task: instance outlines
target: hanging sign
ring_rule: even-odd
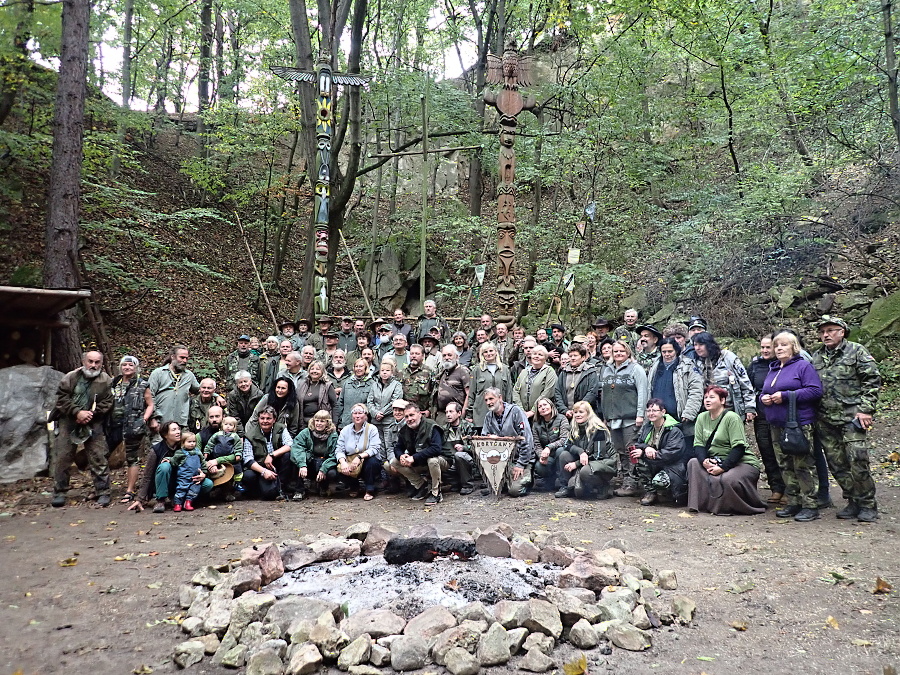
[[[475,266],[475,274],[477,281],[478,286],[484,285],[483,283],[486,271],[486,264],[480,264]]]
[[[576,229],[579,235],[583,238],[585,237],[586,221],[579,221],[575,223]]]
[[[584,212],[593,223],[595,221],[596,209],[596,202],[591,202],[585,207]]]
[[[575,276],[574,272],[569,272],[564,279],[564,285],[565,291],[571,293],[574,291],[575,281]]]
[[[579,263],[580,257],[580,249],[573,248],[568,249],[567,263],[571,265]]]

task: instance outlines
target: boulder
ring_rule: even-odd
[[[625,553],[631,548],[624,539],[618,538],[613,539],[609,540],[602,545],[601,550],[605,550],[611,548],[615,548]]]
[[[510,557],[520,560],[525,560],[538,562],[541,551],[538,547],[529,540],[519,535],[515,535],[510,541]]]
[[[278,655],[279,659],[284,660],[287,650],[288,645],[286,641],[282,639],[268,639],[260,644],[258,647],[250,649],[251,656],[259,651],[268,650],[274,651]]]
[[[622,601],[614,598],[606,598],[601,600],[598,605],[600,612],[601,621],[618,620],[625,622],[630,622],[632,618],[632,608]]]
[[[182,668],[187,668],[201,661],[205,653],[205,646],[203,642],[193,640],[189,640],[181,643],[175,647],[173,659],[178,666]]]
[[[200,593],[201,589],[191,584],[181,584],[179,587],[179,604],[182,609],[189,609]]]
[[[869,348],[875,358],[880,359],[890,355],[890,343],[886,341],[900,336],[900,292],[896,291],[887,296],[876,299],[871,305],[862,320],[859,337]]]
[[[651,640],[649,634],[646,632],[626,623],[616,623],[608,628],[605,632],[605,636],[616,646],[631,651],[643,651],[651,647]]]
[[[275,596],[267,593],[257,593],[250,590],[235,601],[232,611],[231,626],[233,630],[240,630],[252,622],[262,621],[269,609],[274,605],[276,600]]]
[[[568,626],[572,626],[581,619],[585,617],[584,603],[579,600],[574,596],[556,587],[548,586],[544,590],[547,599],[555,605],[559,612],[563,625]],[[593,596],[593,592],[588,591]]]
[[[586,555],[579,555],[560,575],[557,583],[560,588],[575,587],[587,588],[596,592],[609,585],[617,585],[619,580],[619,575],[615,567],[597,565],[593,557]]]
[[[533,632],[541,632],[558,639],[562,633],[563,627],[559,611],[555,605],[545,600],[535,599],[528,600],[528,615],[522,626]]]
[[[401,635],[394,640],[391,646],[391,666],[394,670],[403,671],[415,670],[421,668],[425,665],[429,652],[429,648],[427,640],[417,635]]]
[[[255,566],[240,566],[230,576],[229,583],[236,598],[249,591],[259,591],[262,585],[262,572],[260,568]]]
[[[457,620],[449,610],[441,605],[430,607],[408,621],[402,632],[407,635],[418,635],[427,640],[437,636],[446,630],[457,625]]]
[[[588,589],[577,587],[561,589],[564,593],[571,595],[580,601],[585,604],[592,604],[596,602],[596,594],[592,591]]]
[[[657,574],[656,582],[659,587],[664,590],[676,590],[678,586],[675,572],[671,570],[660,570]]]
[[[528,602],[524,601],[516,601],[502,600],[494,605],[494,619],[501,624],[503,628],[508,629],[522,626],[529,614]]]
[[[562,531],[555,531],[537,530],[530,533],[531,540],[541,549],[550,546],[568,547],[570,542],[566,533]]]
[[[382,671],[374,667],[367,664],[357,664],[359,665],[350,666],[349,671],[351,675],[383,675]]]
[[[573,625],[569,632],[568,638],[572,645],[580,649],[593,649],[599,644],[600,638],[593,626],[586,619],[581,619]]]
[[[259,621],[254,621],[241,628],[234,624],[229,628],[226,638],[230,635],[240,635],[240,643],[248,647],[251,652],[258,650],[265,643],[281,638],[277,627],[273,624],[264,624]]]
[[[654,576],[653,570],[647,562],[640,556],[634,553],[626,552],[625,555],[625,564],[629,566],[635,567],[642,571],[643,579],[652,580]]]
[[[382,555],[389,540],[398,535],[397,530],[383,525],[378,524],[370,528],[362,545],[361,549],[362,555]]]
[[[203,642],[206,655],[213,655],[218,649],[220,645],[220,640],[214,633],[193,638],[197,641]]]
[[[219,660],[219,664],[231,668],[242,668],[245,664],[248,652],[248,646],[241,644],[239,644],[224,652]]]
[[[489,627],[488,631],[481,636],[477,650],[476,655],[482,666],[488,666],[499,665],[507,663],[510,659],[509,640],[506,629],[499,623],[494,623]]]
[[[507,633],[509,644],[510,655],[514,656],[521,650],[524,643],[530,633],[527,628],[521,627],[508,630]]]
[[[541,562],[563,567],[570,565],[578,555],[578,551],[568,546],[549,545],[540,549],[540,553],[538,559]]]
[[[692,621],[694,613],[696,609],[696,604],[689,598],[685,596],[675,596],[672,600],[672,612],[679,622],[684,624],[688,624]]]
[[[480,670],[480,664],[477,658],[468,651],[460,647],[453,647],[447,652],[444,664],[448,671],[453,675],[477,675]]]
[[[362,542],[366,539],[372,526],[371,523],[362,521],[351,525],[346,528],[343,536],[347,539],[356,539]]]
[[[47,414],[55,405],[57,387],[64,374],[48,366],[37,367],[23,364],[0,369],[0,483],[8,483],[23,479],[30,479],[49,466],[49,437],[47,429]]]
[[[339,656],[342,649],[350,643],[351,639],[341,630],[331,625],[317,623],[310,632],[309,637],[309,641],[315,644],[321,653],[324,659],[331,661],[336,660]]]
[[[556,641],[551,637],[542,633],[530,633],[523,644],[523,649],[527,652],[536,649],[548,655],[553,651]]]
[[[462,648],[470,652],[474,653],[477,648],[481,635],[481,633],[468,627],[460,626],[456,626],[446,630],[437,636],[432,647],[431,652],[434,662],[440,665],[445,665],[445,659],[447,652],[454,648]]]
[[[452,610],[458,621],[462,622],[466,620],[475,621],[484,621],[489,624],[495,621],[494,614],[479,601],[473,601],[457,609]]]
[[[356,557],[360,555],[361,551],[361,542],[356,539],[329,538],[315,541],[308,545],[310,549],[317,557],[317,562],[323,562]]]
[[[323,660],[322,655],[314,644],[308,643],[300,645],[292,651],[286,671],[286,675],[307,675],[316,672],[322,664]]]
[[[506,558],[510,557],[510,543],[506,536],[497,531],[490,530],[481,533],[475,538],[476,549],[479,554],[492,557],[497,557]]]
[[[460,622],[459,626],[468,628],[477,632],[482,633],[486,632],[490,624],[494,622],[493,618],[490,622],[482,620],[475,621],[466,619]]]
[[[200,634],[202,631],[204,619],[200,617],[195,616],[191,617],[188,617],[183,620],[181,626],[182,631],[192,636]]]
[[[301,545],[288,547],[282,551],[282,560],[286,571],[294,571],[317,562],[318,558],[317,554],[310,549],[308,545],[302,544]]]
[[[617,600],[622,602],[627,605],[630,612],[638,603],[638,596],[635,592],[628,588],[621,587],[615,588],[610,587],[602,590],[600,603],[601,605],[606,601],[612,601]]]
[[[553,660],[543,652],[537,649],[533,649],[528,651],[524,657],[519,661],[517,665],[519,669],[531,672],[541,673],[549,671],[555,667]]]
[[[637,605],[632,612],[632,619],[631,623],[637,628],[644,630],[648,630],[652,628],[652,624],[647,613],[646,608],[642,605]]]
[[[189,607],[187,612],[187,616],[198,616],[205,619],[208,614],[208,612],[211,600],[211,594],[206,588],[193,586],[193,587],[197,592],[192,603]]]
[[[294,622],[306,620],[313,623],[325,612],[330,612],[336,620],[341,618],[343,613],[338,604],[334,602],[321,599],[299,596],[290,596],[276,601],[266,614],[266,623],[277,624],[282,635],[292,633],[291,627]]]
[[[246,675],[282,675],[284,671],[284,665],[281,659],[275,651],[270,649],[265,649],[252,654],[247,662]]]
[[[218,585],[222,580],[222,573],[212,566],[203,566],[195,573],[191,580],[191,583],[197,585],[212,588]]]
[[[236,637],[232,634],[226,633],[221,640],[219,646],[215,652],[211,661],[213,665],[221,665],[223,657],[238,645]]]
[[[403,632],[406,625],[405,619],[385,609],[362,611],[352,615],[341,622],[341,628],[352,640],[365,633],[369,634],[374,640],[386,636],[399,634]]]
[[[279,550],[273,542],[268,542],[254,545],[241,550],[241,566],[256,566],[260,567],[262,584],[266,585],[279,578],[284,574],[285,570]]]
[[[371,645],[369,660],[372,665],[378,667],[388,666],[390,663],[390,650],[376,643]]]
[[[219,636],[223,635],[228,628],[231,622],[232,609],[234,601],[226,599],[217,599],[211,603],[204,622],[203,632],[207,633],[214,633]]]
[[[368,660],[371,652],[372,644],[371,637],[367,634],[362,634],[341,650],[337,663],[338,668],[345,671],[354,666],[364,663]]]

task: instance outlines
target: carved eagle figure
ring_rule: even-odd
[[[298,68],[286,66],[270,66],[270,70],[277,76],[289,81],[305,82],[314,83],[317,77],[315,72],[305,71]],[[372,77],[356,74],[350,74],[332,73],[332,79],[335,84],[343,85],[360,86],[365,85]]]
[[[501,57],[493,54],[487,54],[487,60],[486,83],[495,85],[502,84],[506,88],[517,89],[521,87],[527,87],[533,84],[532,74],[533,66],[533,58],[529,56],[523,56],[518,53],[515,42],[510,42]]]

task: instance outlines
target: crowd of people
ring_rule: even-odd
[[[878,517],[867,435],[875,415],[881,382],[874,359],[862,345],[848,340],[849,327],[841,318],[825,316],[817,325],[821,346],[809,354],[793,331],[781,330],[760,338],[759,354],[745,367],[738,355],[720,346],[702,316],[660,328],[639,322],[639,312],[628,309],[618,326],[599,316],[585,333],[572,335],[559,323],[531,332],[496,322],[486,313],[472,332],[453,331],[430,299],[414,323],[398,308],[391,319],[365,320],[323,316],[316,321],[283,321],[278,334],[261,339],[242,334],[221,366],[220,387],[212,377],[198,380],[189,368],[189,349],[175,344],[165,363],[143,378],[138,358],[122,356],[115,378],[104,373],[101,353],[88,351],[81,367],[62,378],[53,417],[58,423],[52,463],[55,506],[65,506],[74,449],[84,443],[99,505],[110,505],[109,454],[123,443],[127,468],[123,503],[133,510],[193,510],[198,501],[253,498],[298,501],[313,495],[375,498],[380,493],[401,493],[432,506],[441,503],[446,491],[493,493],[483,479],[473,437],[503,437],[514,446],[502,490],[512,498],[538,491],[575,499],[634,498],[646,507],[662,501],[713,514],[758,514],[773,504],[777,516],[803,522],[819,519],[821,509],[830,508],[829,470],[848,501],[836,517],[873,523]],[[758,485],[763,468],[771,492],[765,502]],[[758,454],[748,441],[747,425],[752,425]]]

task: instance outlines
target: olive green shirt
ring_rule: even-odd
[[[707,452],[707,456],[725,459],[733,447],[743,444],[746,448],[740,462],[742,462],[761,470],[761,464],[759,460],[749,447],[745,433],[744,424],[740,417],[732,411],[725,411],[721,417],[715,420],[711,419],[709,412],[704,410],[697,418],[695,428],[695,446],[706,446],[710,435],[715,429],[715,434]]]

